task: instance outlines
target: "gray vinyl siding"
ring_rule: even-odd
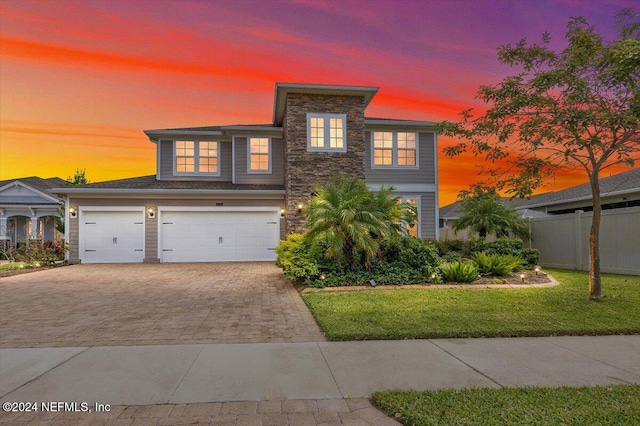
[[[248,141],[248,137],[235,137],[235,160],[236,164],[235,175],[235,183],[242,184],[284,184],[284,144],[282,138],[272,138],[271,141],[271,173],[248,173],[248,150],[247,145]]]
[[[167,199],[147,198],[143,196],[135,199],[131,198],[80,198],[70,199],[70,204],[79,209],[88,206],[100,206],[107,207],[116,206],[120,207],[129,206],[137,206],[153,207],[156,212],[156,218],[149,218],[145,212],[145,257],[144,262],[154,263],[159,262],[158,255],[158,222],[157,218],[158,206],[201,206],[205,207],[222,205],[227,206],[269,206],[280,207],[284,206],[284,200],[272,199],[238,199],[216,198],[211,197],[207,199]],[[79,219],[70,219],[69,236],[69,243],[71,250],[69,258],[71,263],[77,263],[79,259]],[[281,219],[280,227],[281,236],[284,240],[284,223]]]
[[[367,183],[374,184],[436,184],[435,159],[435,134],[428,132],[420,132],[418,138],[418,162],[419,168],[409,168],[405,169],[397,167],[381,168],[372,168],[372,131],[365,131],[365,179]]]
[[[219,158],[220,176],[200,175],[190,175],[186,176],[180,175],[174,175],[173,170],[173,140],[160,140],[160,157],[158,166],[159,170],[159,180],[187,180],[191,181],[198,180],[232,182],[232,147],[230,141],[220,141],[220,147]]]
[[[427,193],[420,196],[420,220],[421,228],[420,233],[422,238],[436,239],[436,197],[435,193]]]

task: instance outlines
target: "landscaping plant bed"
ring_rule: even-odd
[[[34,267],[32,266],[18,267],[10,269],[0,269],[0,278],[10,277],[12,276],[35,272],[50,269],[66,266],[66,262],[64,263],[42,266]]]
[[[503,277],[483,276],[479,279],[471,283],[458,283],[454,282],[398,285],[376,285],[375,289],[408,289],[431,288],[512,288],[548,287],[557,285],[558,283],[555,279],[546,273],[531,271],[525,271],[516,273]],[[361,286],[344,286],[317,288],[313,288],[300,286],[303,292],[327,291],[331,292],[356,291],[368,290],[374,288],[373,286]],[[524,279],[520,276],[524,274]]]

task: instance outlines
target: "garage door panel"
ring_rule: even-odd
[[[232,211],[168,211],[162,213],[160,236],[161,258],[163,262],[205,262],[255,260],[275,260],[275,246],[279,243],[278,212]]]
[[[82,227],[80,236],[83,244],[80,255],[83,263],[135,263],[142,262],[144,258],[144,214],[140,211],[84,211],[81,216]]]

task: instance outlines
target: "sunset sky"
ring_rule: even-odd
[[[367,116],[435,121],[456,119],[458,111],[481,104],[473,98],[479,85],[496,83],[513,71],[497,62],[496,47],[523,39],[539,42],[543,31],[550,31],[554,47],[563,48],[565,27],[571,16],[584,16],[607,39],[614,38],[614,16],[617,10],[638,5],[637,0],[549,1],[340,1],[336,0],[248,1],[128,1],[0,0],[0,179],[31,176],[68,178],[77,168],[85,169],[91,182],[156,173],[154,146],[142,132],[147,129],[233,124],[269,123],[272,119],[274,82],[379,86],[380,90],[366,111]],[[440,205],[453,202],[457,193],[478,179],[476,158],[449,159],[439,154]],[[586,181],[583,172],[575,171],[563,174],[541,190],[546,192]],[[440,149],[452,141],[440,137]],[[622,166],[607,172],[624,171]]]

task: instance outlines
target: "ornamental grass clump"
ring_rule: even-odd
[[[485,252],[480,252],[472,255],[471,259],[475,264],[480,274],[496,276],[507,276],[516,271],[522,270],[526,262],[522,259],[516,256],[511,255],[489,254]]]
[[[445,282],[451,282],[470,283],[476,281],[479,277],[478,270],[473,262],[465,261],[458,261],[454,262],[442,264],[440,268],[440,272]]]

